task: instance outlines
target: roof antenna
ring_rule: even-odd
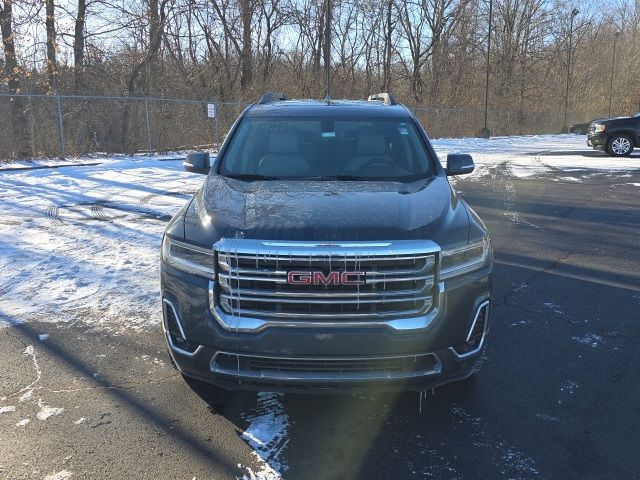
[[[330,105],[331,97],[330,98],[331,76],[331,62],[330,58],[331,52],[331,28],[332,14],[331,10],[332,6],[332,0],[325,0],[326,11],[325,28],[325,43],[324,60],[326,72],[326,96],[325,100],[329,106]]]

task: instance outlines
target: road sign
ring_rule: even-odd
[[[216,113],[215,110],[215,104],[211,103],[210,103],[208,104],[207,105],[207,114],[209,118],[215,118]]]

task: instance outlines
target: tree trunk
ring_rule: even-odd
[[[392,18],[393,0],[387,0],[386,17],[385,48],[383,70],[383,81],[382,92],[391,92],[391,68],[392,46],[393,27]]]
[[[245,93],[252,80],[253,67],[252,50],[251,25],[253,16],[252,5],[252,0],[240,0],[239,4],[241,12],[242,28],[241,72],[241,77],[240,81],[242,93]]]
[[[77,14],[75,24],[73,49],[74,55],[74,89],[77,94],[82,90],[82,74],[84,61],[85,43],[84,33],[85,29],[86,0],[78,0]]]
[[[4,68],[10,93],[20,93],[20,71],[18,66],[14,41],[12,6],[12,0],[6,0],[0,8],[0,28],[4,50]],[[11,107],[11,113],[13,136],[14,141],[12,148],[11,157],[16,158],[25,158],[29,156],[27,132],[27,124],[24,109],[24,97],[10,97]]]
[[[47,67],[49,78],[49,90],[57,94],[58,88],[58,75],[56,57],[56,53],[57,47],[56,42],[55,19],[55,12],[53,0],[45,0],[46,19],[45,19],[47,39],[46,41],[47,59]]]

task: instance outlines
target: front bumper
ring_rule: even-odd
[[[603,133],[604,134],[596,134],[590,133],[587,137],[587,145],[596,149],[602,150],[606,147],[607,139],[607,135]]]
[[[164,326],[170,352],[179,370],[185,375],[228,389],[288,392],[320,392],[386,390],[423,390],[468,377],[478,369],[489,324],[488,307],[492,286],[492,266],[442,283],[442,299],[437,315],[425,328],[403,332],[377,325],[341,326],[338,318],[328,326],[317,325],[299,329],[292,325],[266,328],[254,333],[239,332],[223,328],[211,311],[208,299],[209,281],[183,273],[162,265],[162,292],[164,308]],[[471,350],[464,347],[481,310],[486,311],[481,342]],[[167,317],[167,312],[179,319],[181,331],[187,341],[186,347],[172,342]],[[407,367],[412,361],[416,361],[416,368]]]

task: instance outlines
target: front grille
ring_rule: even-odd
[[[219,352],[215,356],[212,362],[212,371],[216,373],[244,377],[269,378],[306,378],[310,377],[319,378],[336,378],[355,377],[399,378],[440,373],[440,364],[437,358],[432,354],[422,354],[402,356],[365,357],[343,358],[289,358],[258,356]]]
[[[422,315],[432,307],[437,259],[437,253],[428,249],[409,251],[405,248],[395,251],[383,246],[371,247],[346,244],[334,247],[325,245],[315,248],[303,243],[299,246],[290,243],[280,247],[268,244],[263,251],[250,251],[243,246],[241,239],[217,243],[218,281],[217,302],[224,312],[230,315],[268,319],[277,318],[293,319],[298,318],[322,320],[338,317],[361,319],[399,318]],[[364,285],[325,284],[293,285],[287,282],[288,273],[293,271],[300,272],[321,272],[328,277],[330,272],[363,272]],[[415,242],[411,242],[411,246],[420,246]],[[250,244],[255,248],[256,242]]]

